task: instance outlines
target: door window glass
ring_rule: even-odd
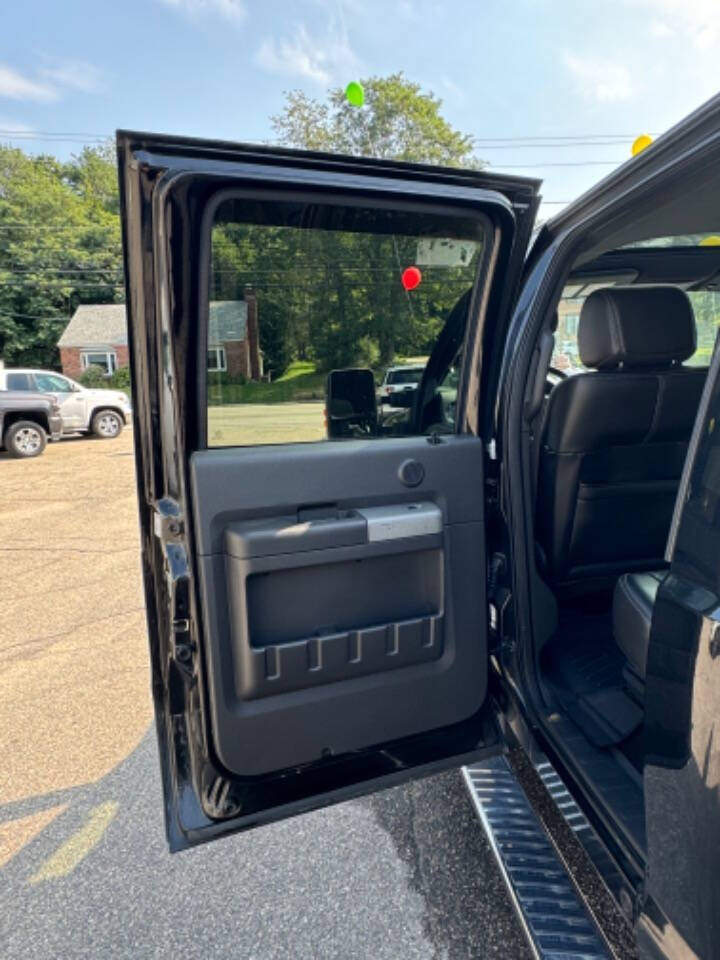
[[[42,392],[72,392],[72,387],[70,381],[63,377],[58,375],[45,373],[36,373],[35,378],[36,388]]]
[[[587,284],[581,290],[576,282],[566,287],[558,306],[558,324],[555,336],[555,348],[550,365],[568,374],[586,371],[578,354],[577,339],[579,316],[586,297],[593,289],[598,289],[603,285]],[[720,325],[720,291],[686,291],[693,309],[696,323],[697,349],[693,356],[684,362],[687,366],[708,366],[717,332]]]
[[[8,373],[6,377],[7,390],[29,391],[35,389],[29,374],[23,373]]]
[[[452,430],[454,425],[443,405],[449,401],[454,412],[456,390],[439,390],[463,345],[472,289],[480,267],[486,232],[486,219],[465,214],[407,211],[314,203],[248,200],[229,200],[219,208],[212,231],[210,288],[207,321],[208,364],[207,385],[208,446],[320,441],[356,437],[373,438]]]

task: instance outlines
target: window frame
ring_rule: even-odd
[[[210,353],[214,351],[216,352],[216,359],[220,361],[214,366],[210,366],[208,361],[207,370],[210,373],[218,373],[227,372],[227,357],[226,348],[221,345],[208,345],[207,352],[209,358]]]
[[[469,375],[473,351],[469,349],[478,333],[482,335],[488,285],[493,283],[495,255],[502,236],[497,223],[487,208],[487,191],[480,190],[477,197],[452,199],[445,197],[441,203],[430,198],[410,199],[405,196],[390,197],[386,194],[368,197],[361,189],[314,186],[304,189],[291,189],[281,192],[261,187],[230,187],[214,192],[204,205],[201,218],[198,288],[199,344],[204,344],[206,356],[209,344],[209,318],[212,269],[212,236],[218,210],[225,203],[233,200],[275,203],[298,203],[407,212],[419,215],[463,217],[475,220],[482,232],[480,253],[473,282],[464,339],[463,360],[458,396]],[[323,441],[301,443],[287,442],[240,445],[214,446],[209,443],[208,365],[196,362],[196,415],[199,429],[194,450],[221,449],[251,449],[292,444],[310,448]],[[463,432],[456,416],[455,433]],[[479,318],[479,332],[473,328]]]
[[[104,364],[106,377],[112,376],[117,370],[117,353],[113,350],[80,350],[80,360],[83,373],[91,366],[102,366],[94,361],[89,361],[89,357],[93,356],[95,357],[104,356],[105,360]]]

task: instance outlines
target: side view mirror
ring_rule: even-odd
[[[326,386],[326,403],[327,433],[329,439],[376,436],[378,429],[376,390],[373,372],[367,368],[350,368],[330,371]]]

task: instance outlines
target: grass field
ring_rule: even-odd
[[[223,404],[265,404],[324,400],[326,375],[316,372],[314,363],[305,361],[297,361],[289,366],[283,375],[273,382],[221,383],[213,382],[213,374],[209,375],[208,399],[211,406]]]
[[[208,410],[208,442],[210,446],[224,446],[318,441],[326,438],[323,401],[263,404],[256,402],[245,404],[227,404],[220,406],[210,406]]]

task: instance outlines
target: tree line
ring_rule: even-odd
[[[416,259],[417,243],[412,237],[302,229],[234,222],[230,216],[213,230],[213,298],[240,299],[247,284],[253,286],[257,294],[260,341],[266,369],[275,379],[295,360],[311,361],[319,371],[355,364],[376,367],[390,364],[395,357],[428,353],[446,314],[469,283],[467,268],[423,269],[423,284],[409,296],[399,282],[402,268]],[[59,366],[57,341],[77,305],[124,301],[118,188],[114,144],[87,147],[67,162],[48,155],[32,156],[17,148],[0,145],[0,356],[6,365]],[[481,167],[472,138],[453,128],[441,114],[442,102],[399,73],[386,77],[364,77],[365,103],[361,110],[349,104],[342,89],[331,89],[322,101],[295,90],[286,94],[282,111],[270,119],[278,140],[288,146],[452,166]],[[709,293],[694,297],[702,348],[709,349],[718,321],[715,297]]]
[[[0,356],[7,365],[58,366],[57,340],[78,303],[111,303],[123,300],[123,288],[118,189],[113,146],[89,147],[66,163],[48,155],[32,156],[19,149],[0,145]]]
[[[57,340],[78,304],[111,303],[124,300],[117,176],[113,143],[85,149],[65,163],[49,155],[32,156],[17,148],[0,145],[0,356],[6,365],[59,366]],[[336,243],[315,235],[312,270],[298,238],[284,237],[279,250],[277,232],[242,236],[242,227],[229,225],[215,231],[215,260],[229,272],[217,284],[217,295],[237,296],[246,281],[259,286],[260,339],[267,366],[276,376],[294,359],[314,359],[323,367],[338,360],[385,360],[398,350],[424,350],[432,338],[432,320],[415,328],[402,309],[403,289],[368,273],[364,290],[350,283],[346,263],[364,255],[347,235]],[[287,93],[282,111],[271,120],[278,140],[290,146],[452,165],[477,165],[472,138],[457,131],[441,116],[441,101],[401,75],[364,78],[365,106],[360,110],[349,105],[340,89],[330,90],[325,101],[314,100],[297,91]],[[308,309],[308,286],[319,282],[318,263],[323,263],[324,283],[334,299],[343,298],[343,309],[325,299],[323,312]],[[379,295],[383,287],[382,309],[369,316],[368,298]],[[277,256],[268,260],[265,251],[275,243]],[[386,255],[379,248],[372,253],[376,259]],[[264,272],[261,284],[258,266],[262,259]]]

